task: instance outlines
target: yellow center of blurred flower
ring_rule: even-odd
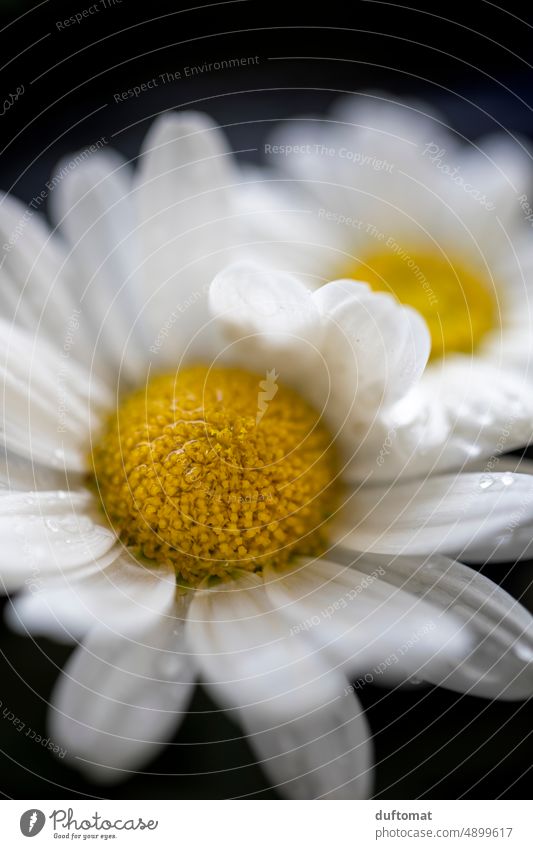
[[[474,351],[487,332],[497,327],[498,306],[493,287],[488,279],[475,272],[462,261],[455,258],[450,259],[436,252],[420,250],[405,251],[394,241],[391,247],[381,247],[378,251],[366,253],[356,265],[349,268],[348,277],[367,281],[374,290],[393,293],[401,303],[412,306],[424,317],[430,330],[432,343],[431,358],[435,359],[457,352],[470,353]]]
[[[108,421],[91,455],[94,478],[104,510],[120,539],[148,560],[171,563],[182,582],[194,585],[208,576],[228,577],[235,568],[258,571],[267,563],[283,563],[296,554],[317,555],[326,544],[325,525],[338,500],[336,457],[328,430],[321,424],[319,414],[293,391],[279,384],[274,371],[262,376],[238,368],[211,368],[200,365],[155,377],[144,388],[126,397]]]

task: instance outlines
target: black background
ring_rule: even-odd
[[[174,3],[108,0],[80,23],[60,28],[57,23],[94,4],[86,1],[30,3],[18,1],[0,5],[0,101],[24,86],[24,92],[0,118],[0,189],[13,192],[27,202],[40,192],[59,157],[91,144],[103,136],[129,157],[135,156],[151,120],[163,110],[189,107],[208,111],[225,129],[240,158],[260,162],[259,149],[274,121],[296,113],[323,112],[338,93],[379,88],[402,95],[416,94],[442,109],[451,124],[468,139],[501,128],[533,136],[533,20],[524,20],[526,4],[507,4],[505,9],[487,2],[419,4],[411,7],[377,1],[311,5],[259,2],[248,0],[177,9]],[[531,708],[523,703],[493,703],[430,689],[391,693],[368,686],[361,694],[375,738],[379,798],[521,798],[529,793]],[[240,733],[199,687],[189,716],[163,755],[124,785],[107,788],[89,785],[0,716],[0,792],[14,798],[54,798],[72,795],[169,798],[224,798],[245,795],[274,796]],[[70,650],[52,643],[16,637],[0,624],[0,700],[29,726],[43,734],[46,704],[55,676]],[[531,564],[487,568],[483,571],[533,608],[530,585]],[[184,68],[241,56],[258,56],[257,65],[183,78]],[[182,78],[116,104],[115,95],[159,75],[181,71]]]

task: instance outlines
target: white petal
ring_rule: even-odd
[[[324,336],[321,349],[331,375],[332,387],[331,404],[341,412],[341,408],[351,417],[372,419],[379,407],[390,403],[405,394],[420,377],[428,359],[430,347],[429,331],[422,318],[411,308],[402,306],[386,293],[374,293],[364,284],[349,280],[339,280],[328,284],[314,293],[313,298],[323,318]]]
[[[244,180],[237,195],[246,235],[246,241],[254,258],[270,267],[298,274],[309,288],[314,289],[331,279],[332,269],[347,263],[346,251],[353,251],[354,230],[349,225],[342,229],[326,216],[327,209],[316,210],[316,199],[297,182],[281,178],[279,173],[265,167],[243,166],[241,172]]]
[[[68,346],[69,353],[86,362],[86,354],[90,349],[90,329],[81,311],[74,285],[77,279],[64,247],[56,235],[51,233],[44,219],[32,204],[26,207],[14,197],[0,194],[0,241],[3,245],[3,259],[0,272],[1,286],[2,317],[9,323],[13,321],[47,341],[60,346]]]
[[[375,239],[366,229],[370,224],[379,229],[379,233],[401,239],[403,235],[423,235],[437,219],[442,206],[438,192],[413,190],[414,180],[424,187],[438,187],[445,181],[439,171],[424,154],[426,144],[438,142],[441,147],[453,148],[453,141],[447,133],[444,139],[440,122],[427,119],[428,105],[394,103],[389,96],[369,92],[349,103],[343,101],[328,116],[307,121],[299,118],[293,123],[284,123],[273,141],[291,154],[269,156],[269,165],[284,169],[301,181],[316,197],[313,212],[318,213],[320,207],[349,219],[356,217],[364,223],[361,232],[353,231],[353,251],[363,240],[375,247]],[[330,228],[324,228],[324,236],[328,239]]]
[[[125,161],[118,154],[98,152],[81,161],[73,170],[67,170],[64,163],[59,163],[58,172],[67,171],[51,195],[53,216],[67,237],[71,247],[71,257],[82,272],[77,282],[79,295],[85,313],[90,315],[99,337],[95,340],[96,354],[105,358],[116,370],[121,369],[131,379],[139,379],[146,367],[147,355],[142,348],[138,323],[140,306],[135,288],[135,276],[139,261],[138,241],[134,205],[131,195],[131,180]]]
[[[334,531],[338,534],[338,542],[360,551],[393,554],[429,554],[439,552],[473,562],[503,562],[530,556],[533,546],[530,528],[533,520],[533,482],[531,476],[505,472],[433,476],[423,481],[397,483],[388,487],[363,487],[353,495]]]
[[[252,745],[265,761],[263,765],[282,793],[297,798],[327,795],[353,798],[366,792],[369,783],[370,755],[366,722],[347,685],[347,679],[323,659],[313,646],[300,635],[291,635],[286,618],[271,604],[260,579],[252,575],[244,575],[239,581],[215,589],[196,591],[187,622],[188,643],[194,651],[204,681],[224,707],[236,710],[236,719],[252,737]]]
[[[249,262],[240,262],[230,266],[216,276],[209,290],[209,306],[219,325],[228,344],[226,354],[246,367],[258,370],[275,369],[285,382],[305,385],[303,375],[319,358],[318,346],[320,342],[320,317],[310,291],[294,276],[262,267]]]
[[[260,764],[273,782],[273,786],[282,796],[294,799],[353,799],[366,798],[370,795],[372,780],[372,750],[370,732],[362,707],[348,686],[345,692],[332,702],[309,713],[272,727],[265,727],[264,716],[260,710],[249,708],[242,711],[240,721],[248,736],[250,744],[261,759]]]
[[[92,498],[89,493],[41,492],[32,493],[0,492],[0,579],[6,589],[10,590],[39,583],[39,579],[47,575],[88,565],[108,552],[115,543],[116,537],[112,531],[94,522],[90,516]]]
[[[339,175],[338,160],[334,157],[319,154],[321,150],[330,148],[337,126],[332,126],[327,118],[311,116],[300,117],[276,124],[265,148],[265,157],[268,168],[295,178],[298,191],[302,191],[299,181],[303,182],[303,191],[311,189],[326,200],[331,199],[331,193],[327,191],[328,183],[334,181]]]
[[[461,220],[467,219],[471,235],[476,238],[489,255],[502,253],[495,249],[494,236],[502,243],[502,224],[505,231],[509,231],[524,216],[520,204],[521,196],[530,192],[532,172],[528,140],[499,133],[494,133],[480,139],[479,146],[465,147],[460,149],[450,164],[458,168],[461,183],[449,181],[450,190],[456,187],[456,197],[453,201]],[[480,206],[479,195],[485,197],[489,207]],[[470,192],[464,189],[465,184],[470,188]]]
[[[487,334],[483,341],[480,354],[497,369],[504,363],[507,369],[513,369],[519,375],[528,373],[529,365],[533,358],[533,341],[531,327],[533,323],[528,313],[529,293],[522,298],[520,307],[522,314],[519,321],[515,323],[514,317],[505,317],[505,323],[503,327]]]
[[[447,129],[444,117],[428,102],[414,98],[401,100],[392,96],[389,92],[378,90],[370,90],[359,94],[339,98],[334,104],[332,114],[335,119],[352,125],[357,130],[359,138],[382,139],[389,150],[397,150],[400,141],[408,143],[411,148],[420,147],[424,140],[439,141],[441,147],[449,147],[454,145],[454,137]]]
[[[17,455],[7,450],[4,446],[0,446],[0,489],[27,491],[40,490],[67,489],[68,485],[66,477],[60,470],[41,465],[32,460]],[[76,475],[71,475],[77,485]]]
[[[386,572],[386,578],[391,584],[428,601],[460,625],[460,634],[467,635],[473,649],[465,656],[457,655],[453,668],[443,677],[438,669],[429,665],[422,674],[423,678],[441,686],[471,695],[509,700],[528,698],[533,692],[533,616],[501,588],[484,576],[462,564],[437,555],[426,558],[401,557],[385,561],[381,558],[367,558],[365,567],[375,569],[380,563]]]
[[[193,348],[187,352],[191,355],[200,342],[194,335],[207,321],[207,289],[215,273],[228,262],[230,249],[234,243],[232,217],[234,210],[232,199],[236,177],[230,155],[222,133],[207,117],[198,113],[165,114],[155,122],[146,139],[141,154],[136,195],[140,225],[140,239],[145,259],[141,273],[147,321],[159,361],[175,364],[177,355],[193,340]],[[168,343],[169,320],[177,326]]]
[[[270,724],[299,716],[332,701],[342,692],[342,675],[325,666],[313,647],[299,635],[293,636],[285,619],[272,605],[259,578],[248,575],[233,583],[209,590],[199,590],[195,592],[187,622],[187,637],[205,682],[222,705],[229,708],[255,708],[262,711],[265,721]]]
[[[145,623],[134,636],[124,637],[111,633],[103,627],[96,628],[70,658],[52,695],[49,731],[55,742],[66,749],[65,760],[97,781],[109,783],[122,780],[145,765],[170,737],[183,718],[192,694],[193,672],[180,635],[180,615],[170,610],[167,616],[157,616],[148,628]]]
[[[239,262],[220,272],[212,283],[209,293],[210,309],[222,324],[229,339],[237,339],[252,334],[262,335],[283,341],[285,336],[292,335],[307,339],[315,332],[319,314],[312,297],[312,293],[295,277],[287,273],[275,272],[249,262]]]
[[[176,592],[175,575],[172,569],[146,567],[126,552],[119,549],[118,554],[110,565],[83,575],[74,574],[52,575],[46,582],[40,581],[39,592],[25,593],[15,599],[8,609],[7,620],[13,629],[23,633],[38,633],[69,642],[74,639],[81,638],[96,624],[107,625],[112,631],[116,628],[125,633],[140,626],[143,621],[169,609]]]
[[[533,431],[533,397],[525,378],[477,358],[455,357],[428,369],[417,387],[396,405],[382,412],[359,437],[360,449],[346,473],[353,480],[371,479],[375,481],[394,479],[399,473],[405,476],[425,475],[460,468],[466,463],[510,451],[530,442]]]
[[[390,683],[421,675],[426,666],[446,674],[451,669],[450,658],[454,660],[464,652],[467,637],[459,635],[458,623],[451,614],[443,616],[439,608],[431,604],[431,598],[423,602],[412,593],[389,583],[381,561],[377,564],[365,562],[365,554],[347,566],[326,559],[310,560],[300,559],[290,571],[278,572],[270,568],[265,574],[266,589],[277,608],[281,610],[291,624],[291,634],[303,633],[342,666],[351,681],[369,673],[377,683]]]
[[[85,470],[90,429],[98,423],[97,408],[112,404],[113,396],[95,376],[90,377],[83,367],[26,332],[0,320],[0,377],[3,399],[3,428],[2,439],[7,448],[18,454],[49,466],[80,471]]]

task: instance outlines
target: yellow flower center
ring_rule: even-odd
[[[364,255],[355,266],[351,266],[347,276],[367,281],[375,291],[391,292],[402,303],[414,307],[425,319],[430,331],[432,343],[431,358],[435,359],[455,352],[472,353],[486,334],[497,326],[498,306],[493,285],[461,260],[425,250],[406,251],[395,241],[390,245]]]
[[[225,577],[237,568],[258,572],[266,563],[285,563],[292,554],[317,555],[326,543],[325,524],[337,502],[337,461],[330,436],[316,411],[295,392],[279,384],[275,372],[268,372],[265,377],[237,368],[210,368],[200,365],[155,377],[144,388],[126,397],[108,420],[91,457],[94,481],[107,517],[124,544],[151,561],[171,563],[182,581],[193,585],[209,576]]]

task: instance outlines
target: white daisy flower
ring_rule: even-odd
[[[365,797],[371,790],[371,750],[368,727],[351,682],[369,674],[384,683],[426,681],[487,698],[523,699],[532,693],[531,616],[504,591],[454,558],[477,562],[515,559],[529,552],[533,481],[525,473],[438,475],[381,486],[350,483],[349,468],[379,466],[381,456],[364,434],[385,403],[398,404],[419,384],[431,347],[426,325],[415,311],[354,281],[334,281],[314,292],[293,276],[247,263],[233,264],[209,281],[206,271],[193,275],[192,266],[218,250],[209,240],[192,243],[191,229],[222,223],[225,212],[213,214],[212,196],[178,122],[175,141],[152,151],[133,185],[121,182],[122,164],[107,154],[79,163],[54,190],[68,249],[32,214],[21,224],[23,210],[11,198],[3,198],[1,224],[6,259],[1,271],[5,313],[0,332],[3,398],[0,576],[14,598],[7,615],[13,628],[79,642],[52,695],[49,733],[71,764],[99,781],[116,781],[143,767],[168,740],[186,712],[195,681],[200,679],[242,727],[278,792],[294,798]],[[160,220],[158,200],[163,209],[178,208]],[[188,248],[195,259],[182,265]]]
[[[451,470],[495,452],[501,454],[528,443],[531,435],[531,370],[533,250],[532,173],[529,151],[522,140],[499,133],[469,146],[424,104],[395,102],[383,95],[370,93],[340,101],[327,118],[298,118],[283,122],[265,148],[272,173],[252,172],[245,204],[260,239],[271,242],[274,258],[315,286],[337,277],[365,280],[376,290],[387,292],[417,309],[428,324],[432,339],[431,360],[421,383],[399,406],[384,406],[369,435],[378,447],[389,433],[390,449],[377,475],[391,480],[397,473],[422,474]],[[371,471],[359,465],[359,474]]]

